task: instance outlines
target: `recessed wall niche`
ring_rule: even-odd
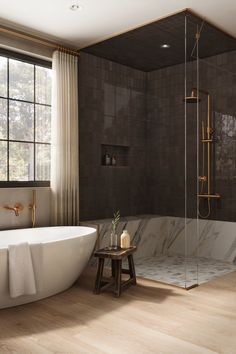
[[[111,167],[128,167],[129,163],[129,146],[113,145],[102,144],[101,147],[101,164],[102,166]]]

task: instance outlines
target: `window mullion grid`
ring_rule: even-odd
[[[35,102],[31,101],[25,100],[20,99],[12,98],[9,97],[10,102],[11,101],[20,102],[27,103],[31,104]],[[38,106],[42,106],[51,107],[51,105],[43,103],[36,102]],[[0,96],[1,99],[7,99],[6,97],[2,96]]]

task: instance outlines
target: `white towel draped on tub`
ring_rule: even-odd
[[[43,276],[42,272],[43,262],[43,250],[42,243],[33,243],[29,245],[31,246],[30,247],[32,259],[33,264],[35,281],[36,285],[36,291],[38,292],[43,290]]]
[[[12,245],[8,245],[9,258],[8,256],[9,262],[9,284],[10,296],[13,298],[23,295],[29,295],[36,294],[36,282],[34,268],[31,254],[30,245],[27,243],[20,243],[22,244]]]

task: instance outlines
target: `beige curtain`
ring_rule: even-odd
[[[78,125],[78,57],[59,51],[53,52],[53,60],[52,65],[53,73],[52,96],[52,128],[51,173],[51,193],[52,191],[51,205],[52,225],[77,225],[79,216],[79,204],[78,200],[79,186],[79,180]]]

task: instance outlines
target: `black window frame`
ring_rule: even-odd
[[[1,99],[7,100],[7,131],[8,129],[7,135],[7,139],[0,139],[0,141],[8,141],[7,147],[7,151],[8,177],[9,180],[9,142],[17,142],[26,143],[29,141],[23,140],[19,140],[9,139],[9,101],[32,103],[34,104],[34,129],[35,127],[35,108],[36,104],[44,106],[51,107],[51,105],[37,103],[35,100],[35,66],[40,66],[46,68],[52,69],[52,62],[35,57],[32,57],[28,55],[1,48],[0,49],[0,56],[8,58],[7,79],[8,94],[7,97],[0,96]],[[15,99],[9,98],[9,59],[19,60],[19,61],[34,65],[34,98],[33,103],[26,100]],[[36,187],[50,187],[50,181],[37,181],[33,180],[27,181],[11,181],[0,181],[0,188]],[[34,148],[34,179],[35,177],[35,170],[36,155],[35,153],[37,144],[46,145],[51,145],[51,143],[39,142],[41,143],[35,141],[35,128],[34,131],[34,140],[29,142],[29,143],[33,144]]]

